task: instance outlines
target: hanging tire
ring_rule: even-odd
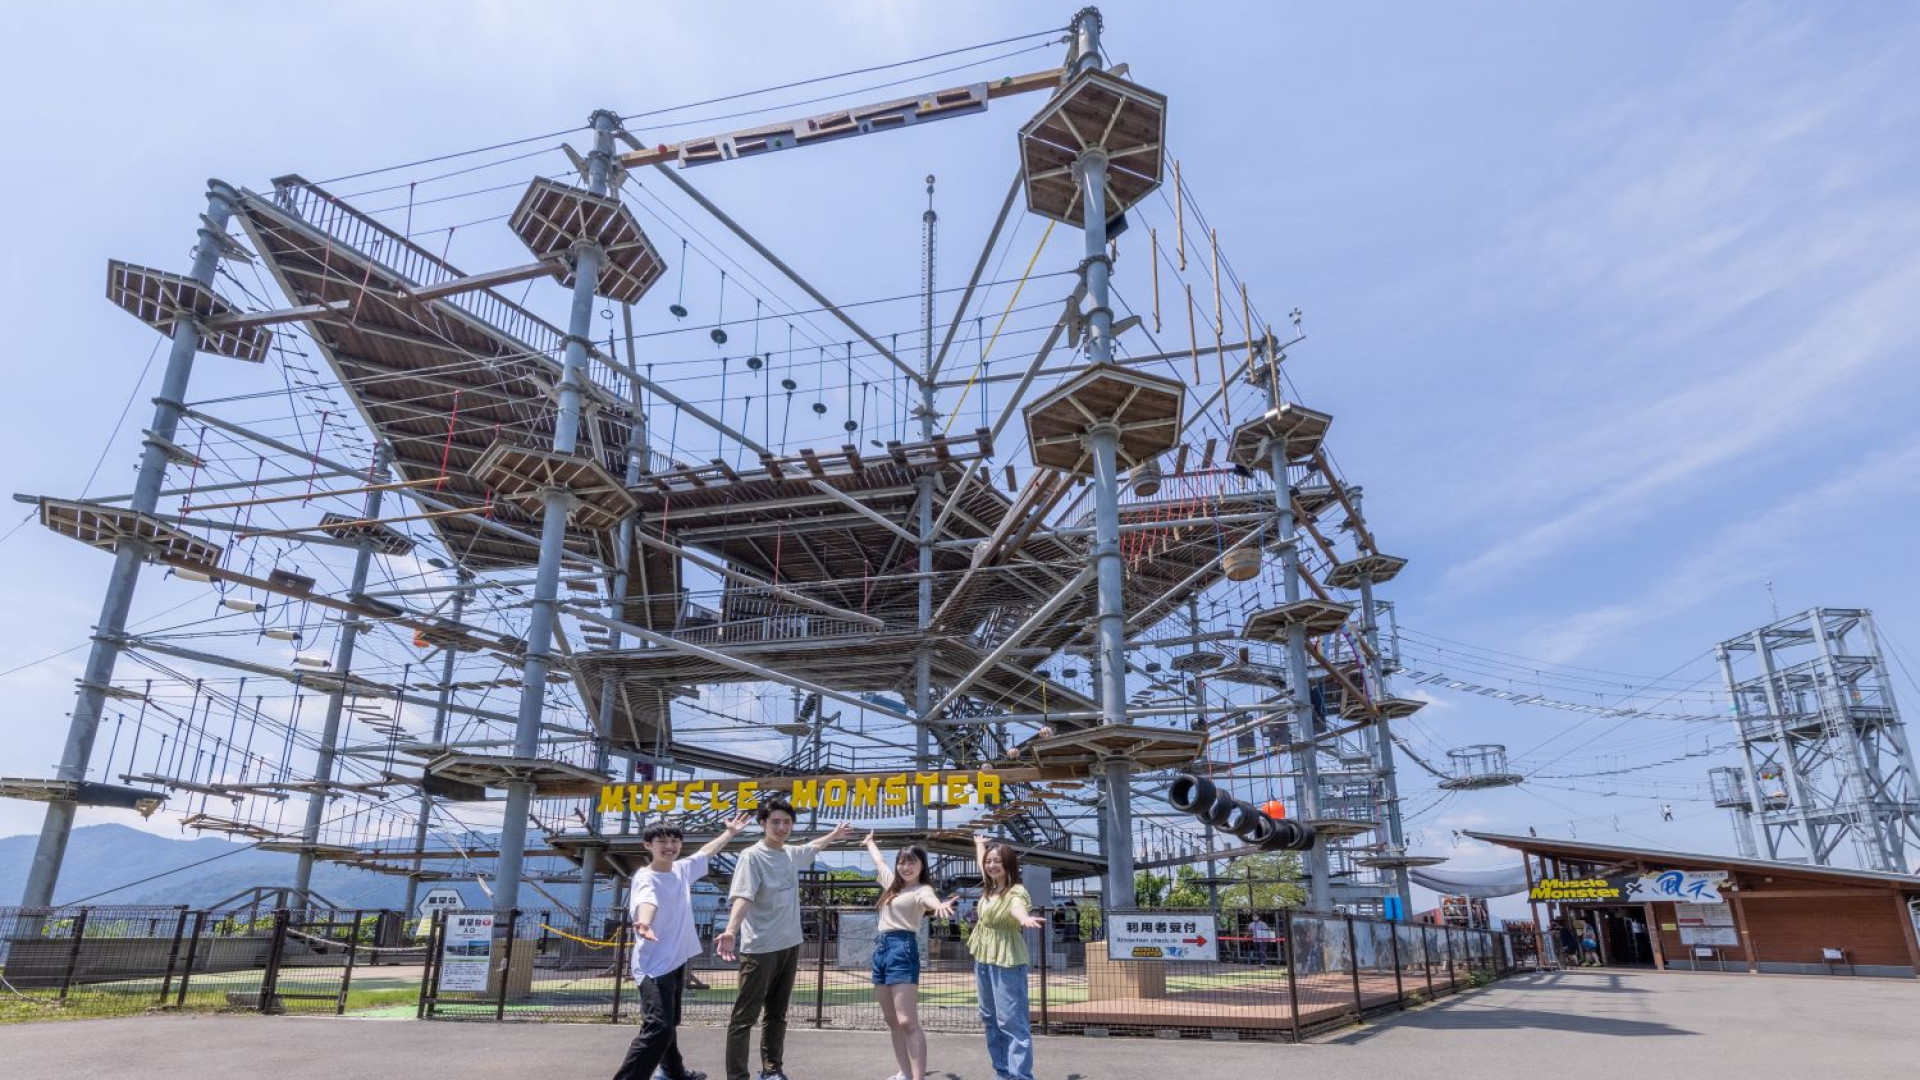
[[[1271,838],[1261,846],[1266,851],[1304,851],[1312,848],[1316,838],[1314,831],[1311,827],[1292,820],[1274,821],[1275,829]]]
[[[1204,822],[1231,833],[1230,824],[1239,808],[1244,805],[1229,794],[1222,792],[1217,794],[1211,804],[1209,804],[1204,814],[1197,814]]]
[[[1216,797],[1218,791],[1211,780],[1189,774],[1182,774],[1172,781],[1167,791],[1167,799],[1174,809],[1190,813],[1199,813],[1209,808]]]
[[[1271,841],[1278,825],[1274,820],[1263,813],[1257,812],[1246,817],[1242,828],[1235,831],[1234,835],[1249,846],[1262,847]]]

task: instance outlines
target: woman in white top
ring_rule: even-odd
[[[942,902],[926,879],[928,860],[926,851],[915,844],[898,851],[893,866],[889,868],[871,832],[863,842],[875,866],[882,890],[877,902],[878,930],[871,966],[872,981],[889,1030],[899,1070],[890,1080],[924,1080],[928,1047],[918,1014],[918,986],[920,963],[917,934],[923,918],[930,913],[946,919],[953,915],[955,899]]]

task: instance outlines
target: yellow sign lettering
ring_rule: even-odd
[[[848,785],[845,779],[833,778],[824,781],[822,803],[829,808],[840,808],[846,806],[848,795]]]
[[[881,780],[876,777],[861,777],[855,779],[853,789],[853,802],[855,806],[871,807],[877,805]]]
[[[818,803],[819,781],[815,779],[797,779],[793,781],[791,802],[797,808],[815,808]]]

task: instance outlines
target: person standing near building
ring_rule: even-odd
[[[976,923],[967,942],[975,963],[978,1006],[986,1033],[991,1064],[999,1080],[1034,1080],[1027,977],[1030,955],[1022,930],[1040,930],[1044,924],[1030,913],[1030,895],[1021,883],[1017,851],[1005,843],[991,842],[984,832],[975,835],[977,860],[982,869],[983,886]]]
[[[1272,962],[1276,937],[1275,931],[1260,915],[1255,914],[1247,926],[1253,944],[1254,962],[1263,966]]]
[[[796,819],[792,804],[778,797],[765,800],[756,812],[764,837],[741,853],[729,890],[731,905],[725,931],[715,937],[716,952],[725,960],[740,959],[739,985],[726,1036],[725,1065],[727,1080],[749,1080],[748,1053],[753,1027],[765,1015],[761,1039],[761,1080],[788,1080],[782,1068],[786,1017],[803,939],[798,888],[798,873],[810,867],[819,851],[853,832],[845,821],[829,833],[805,845],[787,845]]]
[[[877,901],[878,929],[871,965],[871,977],[890,1035],[899,1070],[890,1080],[924,1080],[928,1049],[918,1013],[919,954],[918,929],[926,914],[951,919],[958,897],[942,902],[927,879],[929,861],[925,849],[911,844],[897,853],[892,868],[888,866],[871,831],[862,843],[874,863],[881,892]]]
[[[687,964],[703,950],[691,903],[692,885],[707,874],[711,858],[750,824],[750,816],[743,813],[728,820],[722,832],[685,861],[679,859],[684,835],[678,826],[660,822],[647,827],[641,837],[652,861],[633,876],[629,900],[634,937],[631,968],[638,994],[641,1026],[613,1080],[652,1080],[657,1069],[669,1080],[705,1080],[706,1074],[686,1069],[676,1042]]]

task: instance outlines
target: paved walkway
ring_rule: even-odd
[[[1378,1080],[1382,1077],[1483,1077],[1489,1080],[1613,1080],[1659,1076],[1698,1080],[1736,1076],[1815,1076],[1822,1080],[1863,1080],[1916,1074],[1920,1040],[1920,981],[1580,971],[1518,978],[1298,1046],[1192,1040],[1053,1038],[1038,1041],[1038,1080],[1162,1080],[1166,1077],[1224,1078],[1305,1075],[1320,1080]],[[566,1080],[610,1076],[632,1031],[607,1025],[455,1023],[201,1014],[0,1026],[0,1059],[5,1077],[41,1080],[126,1075],[146,1080],[402,1078],[406,1080]],[[883,1033],[792,1031],[788,1068],[800,1080],[877,1080],[894,1070]],[[993,1080],[978,1036],[934,1035],[932,1080]],[[718,1076],[722,1032],[715,1027],[683,1028],[689,1063]]]

